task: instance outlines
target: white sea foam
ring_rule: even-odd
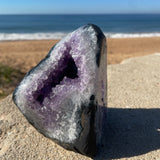
[[[109,38],[131,38],[146,37],[160,37],[160,33],[156,32],[158,33],[105,33],[105,36]]]
[[[0,41],[7,41],[22,40],[41,40],[45,39],[43,40],[48,39],[61,39],[67,35],[67,33],[61,32],[56,32],[54,33],[0,33]]]
[[[38,40],[55,39],[61,39],[67,35],[69,33],[63,32],[56,32],[54,33],[0,33],[0,41],[6,41],[23,40]],[[104,33],[107,38],[130,38],[147,37],[160,37],[160,32],[154,33],[108,33],[106,32]]]

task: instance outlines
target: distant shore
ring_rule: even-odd
[[[0,84],[0,94],[4,92],[5,92],[5,96],[11,93],[24,75],[26,73],[33,67],[37,65],[37,63],[45,57],[50,50],[54,44],[55,44],[60,40],[28,40],[26,41],[1,41],[0,44],[0,64],[3,65],[8,66],[21,72],[22,72],[22,75],[14,75],[13,79],[14,77],[13,83],[5,84],[6,85]],[[120,63],[124,60],[128,58],[146,55],[160,52],[160,37],[151,37],[147,38],[111,38],[107,39],[107,42],[108,64],[115,64]]]

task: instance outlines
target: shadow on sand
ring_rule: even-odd
[[[160,109],[123,109],[109,108],[108,110],[108,114],[106,127],[104,130],[103,140],[103,144],[102,146],[98,148],[98,152],[96,157],[93,159],[98,160],[105,160],[122,158],[129,157],[137,156],[155,150],[160,149]]]

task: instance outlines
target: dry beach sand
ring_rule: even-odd
[[[31,68],[37,64],[41,59],[43,59],[55,43],[56,43],[60,40],[36,40],[34,41],[14,41],[0,42],[0,63],[11,66],[15,68],[20,70],[25,73]],[[123,60],[131,57],[135,57],[150,54],[157,52],[160,52],[160,37],[155,37],[151,38],[127,38],[111,39],[107,39],[108,64],[112,64],[119,63]]]
[[[33,67],[42,59],[43,59],[52,47],[54,44],[58,42],[58,40],[36,40],[34,41],[14,41],[0,42],[0,64],[6,65],[18,70],[17,73],[12,75],[12,80],[11,78],[12,83],[2,84],[0,84],[0,95],[4,92],[4,96],[0,96],[0,100],[1,99],[12,92],[17,84],[18,84],[25,74],[27,72]],[[152,38],[136,38],[108,39],[107,41],[108,63],[108,64],[112,64],[119,63],[123,60],[131,57],[135,57],[150,54],[157,52],[160,52],[160,37],[154,37]]]
[[[154,55],[156,54],[127,60],[123,64],[109,65],[108,68],[108,115],[104,131],[103,142],[104,143],[102,147],[98,149],[97,155],[93,160],[109,160],[113,159],[128,160],[160,160],[160,80],[160,74],[159,70],[160,66],[160,55]],[[91,158],[69,151],[65,150],[40,134],[31,126],[13,103],[10,95],[0,102],[0,159],[3,160],[46,160],[88,160]]]
[[[94,160],[108,160],[112,159],[129,160],[160,160],[160,74],[159,70],[160,66],[160,54],[152,54],[160,52],[160,38],[125,38],[123,39],[107,39],[108,61],[108,116],[106,124],[105,133],[103,138],[104,146],[98,149],[98,153]],[[5,160],[23,160],[21,159],[38,160],[85,160],[90,158],[65,150],[40,134],[26,121],[24,117],[13,103],[10,96],[0,101],[0,159]],[[34,66],[45,56],[56,41],[54,40],[44,40],[42,41],[26,41],[4,42],[0,42],[0,63],[19,69],[21,72],[26,73],[30,68]]]

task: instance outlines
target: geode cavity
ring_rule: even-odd
[[[41,61],[37,66],[30,70],[13,93],[13,100],[20,110],[31,124],[41,133],[67,149],[72,150],[91,157],[95,155],[96,149],[96,144],[99,143],[101,133],[103,117],[103,109],[106,105],[106,39],[102,32],[97,26],[89,24],[78,29],[71,33],[54,46],[44,60]]]

